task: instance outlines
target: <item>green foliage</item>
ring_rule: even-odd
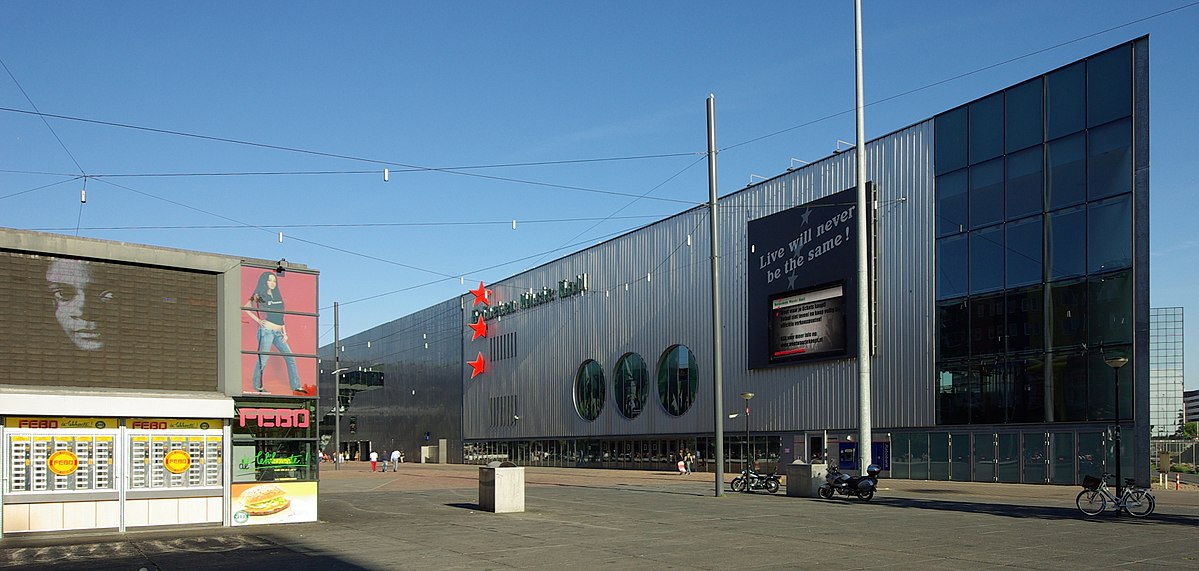
[[[1197,437],[1197,432],[1199,432],[1199,422],[1186,422],[1182,427],[1182,433],[1184,438],[1188,438],[1193,439]]]

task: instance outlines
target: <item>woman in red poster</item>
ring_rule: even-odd
[[[301,386],[295,360],[287,341],[288,337],[284,320],[284,303],[277,277],[273,272],[264,272],[259,278],[257,286],[245,306],[255,308],[255,310],[245,310],[246,314],[258,324],[258,356],[253,375],[253,388],[260,393],[270,392],[263,387],[262,375],[269,357],[267,353],[272,346],[281,354],[286,364],[290,386],[294,394],[306,395]]]

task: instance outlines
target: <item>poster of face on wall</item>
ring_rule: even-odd
[[[232,508],[232,521],[234,526],[281,523],[313,522],[317,520],[317,482],[268,482],[253,484],[231,484]]]
[[[217,386],[217,278],[215,274],[96,260],[6,252],[0,252],[0,361],[0,383],[173,390],[215,390]]]
[[[748,340],[748,364],[751,369],[779,366],[820,359],[841,358],[856,344],[857,288],[856,260],[858,247],[856,189],[852,188],[749,222],[747,230],[751,247],[747,266]]]
[[[242,390],[244,394],[307,397],[315,397],[317,381],[317,275],[293,271],[280,272],[273,269],[243,267],[241,277]]]

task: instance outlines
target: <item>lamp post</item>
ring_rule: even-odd
[[[336,470],[338,470],[341,462],[340,441],[340,414],[341,410],[339,374],[343,372],[349,370],[349,368],[338,368],[333,371],[334,383],[334,389],[335,435],[334,441],[335,447],[334,465]]]
[[[1116,479],[1116,493],[1117,497],[1121,497],[1123,481],[1121,469],[1121,442],[1120,409],[1119,372],[1120,368],[1127,364],[1129,358],[1122,356],[1117,357],[1104,358],[1105,363],[1112,368],[1115,376],[1114,381],[1114,390],[1115,394],[1114,407],[1115,427],[1114,444]]]
[[[750,416],[750,412],[749,401],[755,396],[753,392],[744,392],[739,395],[746,401],[745,415],[746,437],[744,458],[745,462],[744,469],[745,486],[743,491],[747,493],[750,491],[749,480],[749,471],[751,467],[749,453],[750,448],[749,444],[750,438],[750,426],[749,422]]]

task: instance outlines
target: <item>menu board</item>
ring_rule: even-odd
[[[8,434],[7,442],[8,493],[81,490],[113,490],[113,449],[114,437],[110,435],[55,433]]]

